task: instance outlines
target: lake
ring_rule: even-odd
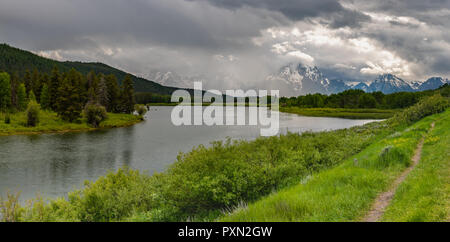
[[[130,127],[75,133],[30,135],[0,136],[0,194],[4,195],[8,191],[21,191],[21,200],[32,198],[39,194],[45,197],[51,197],[64,196],[67,192],[76,188],[80,188],[84,180],[94,180],[112,170],[116,170],[124,165],[150,173],[163,171],[175,161],[179,152],[188,152],[194,147],[202,144],[207,146],[211,141],[222,140],[226,138],[252,140],[259,136],[261,126],[174,126],[170,120],[172,107],[151,107],[146,121]],[[305,117],[292,114],[280,113],[280,133],[293,132],[317,131],[341,129],[364,124],[375,120],[353,120],[337,118],[315,117]]]

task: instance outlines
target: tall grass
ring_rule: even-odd
[[[337,167],[317,174],[305,184],[301,184],[280,191],[249,205],[247,209],[240,209],[225,215],[220,221],[353,221],[359,220],[367,212],[378,193],[386,189],[391,182],[410,164],[410,160],[419,141],[429,128],[432,121],[440,116],[431,116],[402,131],[400,135],[392,136],[374,143],[360,153],[349,159]],[[450,116],[450,110],[443,115]]]

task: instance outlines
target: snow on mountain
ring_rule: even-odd
[[[379,76],[371,83],[369,87],[369,91],[372,92],[380,91],[386,94],[397,92],[405,91],[409,92],[414,90],[410,85],[409,83],[398,77],[392,74],[384,74]]]
[[[446,80],[441,77],[434,77],[430,78],[426,81],[421,84],[419,88],[421,90],[429,90],[436,89],[448,82],[448,80]]]
[[[405,91],[409,92],[435,89],[450,81],[440,77],[432,77],[425,81],[414,81],[408,82],[392,74],[385,74],[378,76],[375,80],[361,81],[348,81],[340,79],[329,79],[315,66],[310,66],[302,64],[291,63],[280,68],[278,72],[265,78],[256,88],[262,88],[270,90],[279,90],[281,96],[296,96],[317,93],[327,94],[338,93],[350,89],[359,89],[368,92],[375,92],[380,91],[386,94]],[[177,73],[169,71],[165,72],[159,71],[153,71],[145,77],[166,86],[173,86],[183,88],[192,88],[194,81],[204,80],[208,80],[208,78],[197,76],[190,77],[178,75]],[[219,77],[211,81],[217,84]],[[222,76],[220,80],[227,82]]]
[[[368,84],[367,86],[367,84],[363,82],[359,82],[359,83],[353,86],[352,89],[359,89],[364,91],[365,92],[370,92],[370,88]]]
[[[329,88],[333,89],[335,88],[330,86],[331,83],[338,85],[343,85],[338,80],[331,82],[323,75],[317,67],[309,66],[301,64],[292,64],[282,67],[278,73],[273,75],[268,76],[265,81],[268,85],[273,86],[277,83],[277,88],[279,88],[281,95],[290,96],[294,96],[303,95],[311,93],[331,93]]]

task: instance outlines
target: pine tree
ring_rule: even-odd
[[[58,95],[56,103],[58,115],[64,120],[71,122],[75,121],[81,117],[82,105],[80,101],[80,97],[76,87],[72,83],[72,81],[68,78],[72,78],[69,73],[69,77],[65,78],[62,82],[58,90]]]
[[[48,88],[47,84],[44,84],[42,88],[40,99],[40,103],[41,107],[43,110],[47,110],[50,109],[50,98],[48,90]]]
[[[120,96],[120,91],[116,77],[113,75],[109,75],[105,77],[107,88],[108,97],[109,103],[105,106],[109,109],[106,111],[116,113],[120,112],[120,100],[119,102]]]
[[[22,83],[18,86],[17,93],[17,109],[20,111],[24,111],[27,106],[27,98],[25,85]]]
[[[32,89],[32,81],[31,74],[29,70],[28,69],[25,73],[24,78],[24,82],[26,90],[27,96],[28,94]]]
[[[29,102],[34,101],[36,101],[36,97],[33,91],[31,90],[28,95],[28,98]]]
[[[123,88],[121,98],[121,111],[125,113],[132,113],[134,110],[135,101],[133,83],[131,77],[132,76],[127,75],[124,80],[123,83]]]
[[[52,73],[49,80],[49,84],[48,88],[49,92],[49,97],[50,107],[52,110],[56,110],[57,108],[56,102],[58,95],[58,89],[60,85],[60,80],[61,77],[57,67],[55,66],[52,71]]]
[[[39,101],[39,100],[41,89],[41,75],[37,69],[35,68],[33,71],[31,78],[31,89],[34,93],[37,99],[36,100],[38,103]]]
[[[19,77],[17,73],[18,72],[14,72],[11,77],[11,105],[16,109],[18,109],[18,99],[17,94],[19,83]]]
[[[8,73],[3,72],[1,73],[0,74],[0,111],[7,111],[11,106],[11,88],[10,77]]]
[[[103,106],[106,107],[107,110],[109,110],[108,105],[109,105],[109,101],[108,88],[104,76],[101,76],[100,79],[97,91],[97,95],[98,103]]]

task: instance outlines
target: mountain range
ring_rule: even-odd
[[[296,96],[314,93],[330,94],[340,92],[351,89],[358,89],[363,90],[366,92],[375,92],[379,91],[388,94],[398,92],[409,92],[430,90],[438,88],[446,83],[450,83],[450,80],[439,77],[432,77],[422,82],[419,81],[411,82],[406,81],[392,74],[385,74],[379,75],[376,79],[369,81],[352,82],[343,80],[333,79],[329,79],[321,73],[318,67],[314,66],[309,66],[301,64],[289,64],[289,65],[282,67],[278,73],[267,77],[266,81],[278,83],[280,87],[280,92],[282,96]]]
[[[326,94],[337,93],[351,89],[360,89],[366,92],[373,92],[380,91],[387,94],[396,92],[407,91],[409,92],[435,89],[450,81],[441,77],[432,77],[424,81],[408,82],[392,74],[384,74],[379,76],[374,80],[357,82],[337,79],[329,79],[320,71],[318,67],[292,63],[279,69],[277,73],[268,76],[260,82],[260,86],[253,88],[262,88],[274,90],[280,90],[280,96],[296,96],[314,93],[319,93]],[[150,92],[160,94],[169,95],[175,90],[182,88],[192,92],[193,82],[200,80],[206,80],[207,78],[201,75],[195,76],[182,76],[170,71],[165,72],[159,71],[152,71],[144,78],[133,75],[126,72],[102,63],[65,61],[58,61],[39,56],[31,52],[12,47],[6,44],[0,44],[0,69],[11,73],[16,71],[20,75],[24,74],[26,70],[32,70],[36,67],[39,71],[50,73],[54,65],[61,71],[68,71],[73,68],[85,74],[91,71],[98,73],[113,74],[121,81],[127,74],[132,76],[136,92]]]

